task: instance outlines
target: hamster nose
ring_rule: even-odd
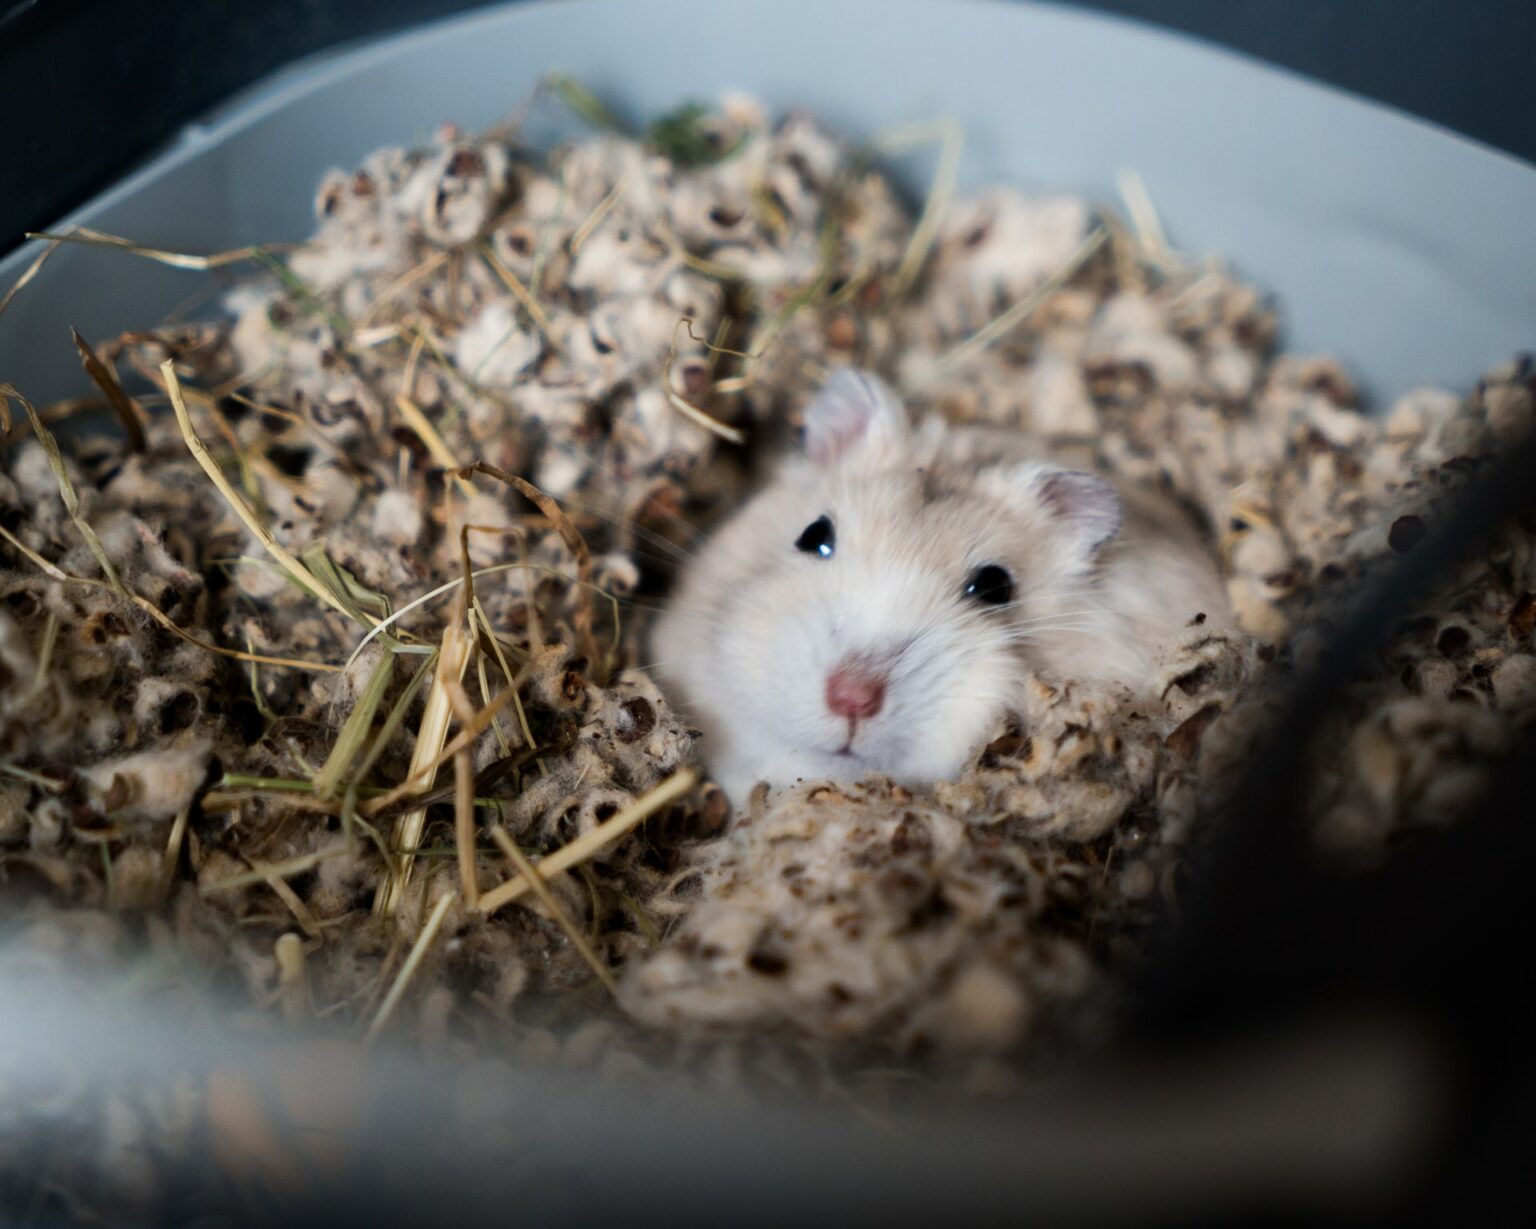
[[[844,664],[834,669],[826,680],[826,704],[833,713],[846,718],[871,718],[881,710],[885,694],[886,682],[883,676],[858,666]]]

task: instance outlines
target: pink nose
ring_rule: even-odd
[[[840,716],[853,719],[872,717],[881,710],[885,693],[886,681],[882,676],[856,666],[842,664],[829,674],[826,684],[826,703],[831,711]]]

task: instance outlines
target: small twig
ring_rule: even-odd
[[[391,605],[388,595],[367,589],[357,578],[330,558],[323,543],[317,543],[304,550],[300,560],[310,572],[343,607],[356,622],[366,625],[389,616]],[[398,637],[388,633],[382,637],[392,652],[425,651],[425,646],[407,646],[402,641],[420,639],[412,633],[402,630]]]
[[[1086,237],[1064,265],[1013,306],[938,358],[934,369],[942,371],[960,364],[982,351],[1028,318],[1075,275],[1109,237],[1109,231],[1100,225]]]
[[[57,484],[67,513],[100,566],[107,583],[118,594],[126,597],[130,593],[122,583],[97,535],[81,513],[78,495],[71,480],[57,441],[42,421],[33,405],[10,385],[0,385],[0,405],[11,399],[18,401],[27,415],[36,438],[43,448]]]
[[[673,257],[692,270],[712,279],[729,283],[740,283],[748,280],[747,274],[742,270],[698,255],[686,249],[679,240],[667,240],[665,236],[662,241],[666,242]]]
[[[174,878],[190,817],[191,807],[189,804],[178,812],[172,824],[162,862],[162,881],[168,886]]]
[[[103,394],[123,427],[130,450],[135,453],[144,453],[146,446],[141,411],[125,391],[112,369],[102,361],[82,335],[71,327],[71,334],[85,370],[93,382]]]
[[[357,814],[357,800],[361,794],[375,792],[362,785],[404,721],[411,704],[425,682],[435,671],[437,656],[435,649],[420,665],[393,705],[347,788],[343,798],[340,813],[349,848],[354,838],[353,827],[359,826],[372,835],[385,861],[387,873],[392,873],[393,861],[383,840]]]
[[[692,768],[683,768],[627,806],[609,820],[536,863],[537,871],[546,878],[560,873],[586,860],[636,827],[650,816],[690,790],[698,778]],[[531,881],[522,874],[481,895],[480,911],[487,915],[531,890]]]
[[[352,761],[363,747],[384,694],[393,676],[395,654],[385,651],[371,673],[363,692],[349,714],[325,762],[313,782],[315,796],[323,800],[331,798],[340,786],[343,777]]]
[[[223,647],[204,640],[183,629],[149,600],[131,592],[121,590],[120,595],[136,605],[172,634],[208,652],[240,660],[274,666],[328,672],[341,672],[344,666],[298,659],[272,657]],[[86,577],[80,577],[67,573],[29,548],[0,524],[0,535],[21,553],[53,579],[60,582],[96,588],[114,589],[109,583]]]
[[[274,879],[278,881],[306,872],[321,862],[346,852],[343,847],[335,846],[271,863],[256,862],[250,871],[234,875],[218,882],[200,886],[199,893],[206,896],[259,883],[271,883]]]
[[[1119,190],[1144,258],[1166,273],[1177,270],[1181,263],[1168,240],[1144,180],[1134,169],[1122,169],[1118,176]]]
[[[454,755],[455,850],[461,882],[461,892],[467,908],[476,909],[479,895],[475,841],[476,834],[475,811],[475,770],[470,745],[466,743]],[[449,688],[449,699],[461,724],[466,726],[475,719],[476,714],[460,683]]]
[[[449,683],[459,684],[467,668],[473,645],[463,626],[462,612],[458,612],[444,627],[437,663],[419,727],[406,783],[415,794],[431,788],[447,736],[451,710],[448,692]],[[393,911],[406,887],[425,822],[426,808],[416,808],[397,821],[392,842],[401,851],[394,872],[379,887],[374,900],[374,914],[381,917]]]
[[[174,367],[174,360],[168,359],[159,366],[183,437],[193,456],[235,513],[273,558],[288,571],[294,580],[320,600],[350,618],[354,617],[353,612],[309,571],[302,562],[277,541],[268,528],[262,523],[215,462],[193,427]],[[370,623],[378,622],[365,615],[365,620]]]
[[[60,241],[54,240],[47,244],[44,248],[6,293],[0,297],[0,316],[3,316],[13,300],[22,289],[35,278],[42,266],[57,249]]]
[[[310,1013],[311,1006],[305,963],[305,950],[303,940],[291,932],[280,935],[273,948],[279,971],[278,991],[282,1004],[285,1023],[291,1028],[300,1026]]]
[[[303,779],[263,777],[247,774],[225,773],[217,784],[224,789],[263,792],[291,793],[313,795],[314,791],[314,781]]]
[[[619,600],[612,594],[595,584],[570,577],[568,573],[554,567],[526,562],[510,562],[475,569],[471,575],[476,579],[512,570],[525,569],[547,573],[575,584],[608,601],[613,609],[616,640],[621,624]],[[354,648],[345,666],[327,667],[333,669],[349,668],[370,642],[410,612],[463,586],[463,576],[458,576],[407,603],[363,637]]]
[[[435,253],[398,277],[378,294],[359,318],[357,328],[362,329],[368,326],[382,307],[418,281],[435,271],[451,255],[447,249]]]
[[[591,581],[592,565],[591,553],[584,539],[574,523],[555,499],[524,479],[481,461],[459,472],[466,476],[470,473],[483,473],[513,487],[538,507],[558,533],[576,560],[580,593],[573,623],[580,651],[592,662],[598,661],[597,647],[593,633],[593,618],[591,593],[594,588]]]
[[[511,677],[501,645],[490,629],[482,608],[477,598],[470,606],[469,610],[473,633],[477,639],[489,641],[503,670],[504,677]],[[482,650],[476,657],[475,665],[482,703],[488,704],[492,697],[486,653]],[[512,748],[503,731],[499,717],[493,717],[490,727],[503,756],[510,755]]]
[[[670,344],[669,354],[662,371],[662,384],[669,403],[697,425],[731,443],[744,444],[747,437],[744,431],[721,422],[685,399],[672,387],[671,372],[677,356],[675,337],[677,328],[692,323],[683,317],[674,328],[673,340]]]
[[[454,756],[455,780],[455,841],[457,861],[466,908],[477,908],[479,898],[475,844],[475,772],[471,752],[465,748]]]
[[[507,756],[494,760],[476,773],[476,791],[490,790],[510,774],[537,760],[542,771],[542,754],[558,754],[569,750],[575,738],[562,735],[538,748],[525,746]],[[414,793],[369,817],[379,820],[394,817],[408,809],[429,807],[453,799],[454,785],[436,785],[424,793]],[[478,792],[474,800],[476,807],[497,808],[506,800]],[[381,796],[386,790],[372,790],[373,796]],[[445,764],[456,751],[442,757]],[[483,719],[477,714],[477,724],[483,725]]]
[[[410,397],[403,393],[396,396],[395,401],[396,408],[411,429],[422,441],[438,464],[450,471],[459,471],[462,467],[432,423]],[[467,495],[473,495],[473,486],[461,477],[456,480],[462,492]]]
[[[567,915],[538,867],[518,847],[504,828],[498,826],[491,829],[491,835],[520,877],[525,880],[553,919],[562,929],[578,953],[611,994],[617,995],[617,982],[580,929]]]
[[[24,706],[43,692],[47,687],[53,655],[56,647],[59,624],[58,614],[55,610],[49,609],[40,646],[36,658],[36,664],[32,681],[24,693],[18,699],[19,705]]]
[[[940,145],[939,159],[925,204],[893,279],[890,297],[901,298],[914,283],[933,246],[943,215],[954,193],[960,158],[964,143],[964,131],[955,120],[945,120],[911,130],[891,133],[876,143],[883,149],[894,149],[937,139]]]
[[[568,243],[570,253],[573,257],[578,254],[581,247],[616,205],[627,188],[627,180],[619,180],[572,235]]]
[[[512,270],[508,268],[496,253],[487,239],[480,244],[480,251],[492,270],[525,309],[546,340],[553,344],[548,318],[537,301]]]
[[[188,255],[140,245],[126,239],[78,226],[68,233],[26,232],[26,239],[46,240],[56,243],[70,243],[119,249],[174,267],[195,271],[207,271],[230,264],[260,259],[271,252],[286,250],[293,245],[255,245],[202,256]]]
[[[263,862],[255,862],[254,868],[262,871],[267,884],[289,910],[302,929],[312,937],[318,937],[321,933],[319,925],[311,912],[291,887],[274,869],[271,865]]]
[[[103,866],[103,877],[108,910],[116,911],[119,906],[116,896],[115,889],[114,863],[110,850],[110,841],[102,840],[98,846]]]
[[[542,77],[542,83],[572,112],[587,123],[599,130],[626,137],[634,137],[633,130],[615,115],[612,110],[585,86],[567,74],[560,72],[551,72]]]
[[[380,814],[402,800],[413,800],[426,793],[438,770],[458,753],[472,746],[473,742],[486,730],[496,714],[517,696],[518,690],[526,681],[532,669],[524,669],[508,687],[499,692],[491,702],[473,714],[463,725],[458,734],[418,768],[413,768],[404,782],[373,797],[361,808],[366,815]],[[420,784],[425,778],[427,786]]]
[[[434,940],[448,910],[457,898],[457,893],[451,891],[444,893],[425,922],[412,948],[372,1021],[365,1035],[365,1044],[371,1043],[391,1017],[415,973]]]
[[[52,794],[61,794],[67,787],[69,783],[8,763],[0,762],[0,773],[34,786]]]

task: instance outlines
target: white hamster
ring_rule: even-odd
[[[738,807],[759,780],[776,786],[814,778],[856,780],[874,772],[915,784],[957,775],[1019,699],[1029,675],[1149,691],[1160,651],[1201,614],[1212,627],[1230,625],[1225,593],[1213,560],[1180,510],[1146,491],[1117,489],[1101,476],[1057,467],[1029,455],[1010,432],[950,426],[933,417],[913,426],[892,392],[873,374],[842,368],[806,409],[803,449],[785,460],[772,481],[721,527],[686,569],[653,631],[652,648],[662,685],[703,733],[707,765]]]

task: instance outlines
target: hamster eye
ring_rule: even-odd
[[[823,515],[807,527],[795,542],[796,548],[802,552],[816,555],[824,559],[832,557],[835,546],[835,532],[832,522],[827,516]]]
[[[1002,605],[1012,601],[1013,583],[1010,573],[1005,569],[993,563],[976,569],[967,580],[963,590],[965,596],[990,605]]]

